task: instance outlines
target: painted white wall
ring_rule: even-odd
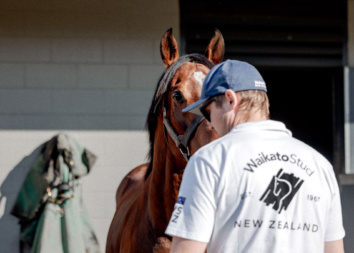
[[[19,227],[16,219],[9,214],[23,180],[34,157],[34,152],[38,146],[60,132],[67,132],[82,145],[98,156],[97,162],[88,176],[83,179],[84,201],[103,252],[110,222],[113,216],[115,205],[114,195],[120,180],[132,168],[146,161],[148,146],[148,138],[144,128],[147,113],[157,81],[164,69],[160,58],[159,45],[161,37],[168,28],[173,27],[174,36],[179,42],[179,8],[177,0],[168,1],[162,0],[145,1],[139,0],[40,1],[32,0],[22,1],[2,0],[0,7],[0,196],[0,238],[1,252],[19,252]]]
[[[144,162],[148,151],[148,136],[146,132],[142,131],[64,131],[74,138],[83,146],[94,153],[97,157],[97,161],[88,175],[82,178],[84,203],[88,211],[89,217],[97,236],[103,253],[104,247],[109,226],[115,210],[115,192],[119,183],[125,174],[138,165]],[[26,175],[33,161],[39,153],[38,147],[58,133],[57,131],[47,130],[36,131],[32,130],[21,131],[3,130],[0,133],[0,169],[1,194],[0,211],[0,238],[1,252],[18,252],[19,241],[19,232],[18,219],[9,214]]]

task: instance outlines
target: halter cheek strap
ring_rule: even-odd
[[[166,108],[164,108],[163,115],[163,123],[165,131],[165,135],[167,140],[166,131],[175,143],[177,147],[181,152],[186,161],[188,161],[190,157],[189,144],[193,136],[199,125],[204,119],[204,117],[200,115],[197,115],[193,120],[186,130],[184,134],[180,135],[175,131],[169,119],[166,115]]]

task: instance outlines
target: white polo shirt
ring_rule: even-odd
[[[302,252],[324,252],[324,241],[338,240],[344,237],[345,233],[343,228],[339,189],[331,164],[320,154],[312,148],[291,136],[291,133],[282,122],[268,121],[252,122],[241,124],[232,129],[230,133],[198,150],[189,161],[184,174],[178,200],[165,234],[208,243],[207,253],[218,252]]]

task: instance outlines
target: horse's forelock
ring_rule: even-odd
[[[146,124],[149,134],[149,142],[150,146],[148,155],[148,159],[150,162],[149,167],[145,176],[146,179],[150,173],[152,169],[153,150],[155,133],[156,128],[157,124],[157,118],[162,112],[161,108],[167,96],[170,84],[177,70],[184,64],[188,62],[192,62],[199,63],[206,66],[210,69],[215,65],[207,59],[204,55],[198,54],[190,54],[180,58],[168,68],[164,74],[160,78],[157,86],[155,92],[149,111],[147,119]]]

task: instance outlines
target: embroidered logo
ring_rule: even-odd
[[[170,221],[174,223],[178,223],[178,220],[180,216],[183,216],[183,206],[185,202],[186,198],[181,196],[179,196],[177,200],[177,202],[174,207],[174,210],[172,214],[171,219]]]
[[[266,86],[265,82],[261,81],[259,81],[255,80],[254,83],[255,83],[255,87],[259,87],[266,88]]]
[[[178,196],[177,204],[182,204],[183,206],[186,198],[181,196],[179,198]]]
[[[267,206],[271,204],[273,205],[273,209],[280,213],[283,209],[286,210],[290,203],[293,198],[303,183],[304,181],[297,177],[292,174],[283,173],[283,169],[280,169],[276,175],[272,179],[268,187],[265,191],[259,201],[265,202]]]

